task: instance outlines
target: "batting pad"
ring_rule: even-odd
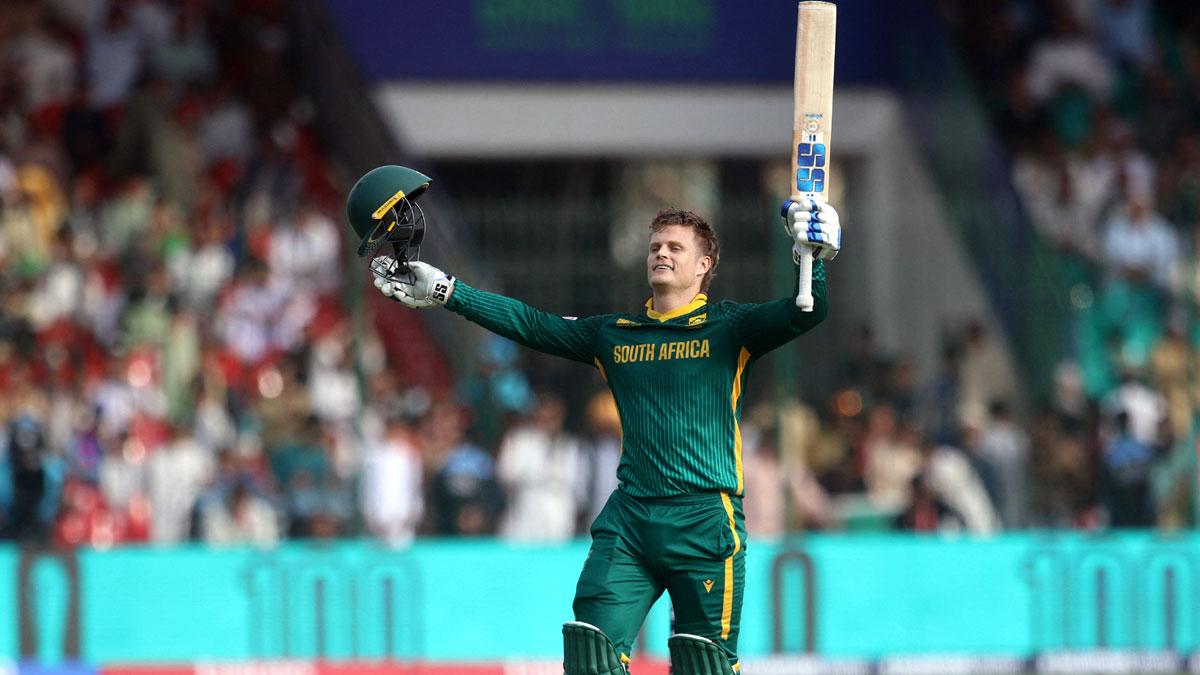
[[[733,675],[736,671],[730,664],[724,652],[712,641],[703,637],[687,634],[677,634],[669,637],[668,644],[673,673],[677,675]]]
[[[607,636],[596,627],[586,623],[573,621],[563,624],[564,654],[564,675],[626,675],[627,671],[623,660]]]

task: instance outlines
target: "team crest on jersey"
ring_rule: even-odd
[[[622,318],[618,318],[616,322],[616,326],[635,326],[639,324],[634,321],[628,319]]]
[[[699,314],[688,319],[688,326],[693,326],[700,325],[706,322],[707,316],[705,312],[704,314]]]

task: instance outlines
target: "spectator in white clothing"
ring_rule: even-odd
[[[421,454],[414,428],[415,419],[405,412],[393,412],[387,422],[383,437],[366,448],[362,467],[361,506],[366,526],[370,534],[394,546],[407,545],[414,538],[424,510],[422,479],[423,470]]]
[[[151,507],[151,539],[160,543],[179,543],[189,539],[192,510],[204,489],[213,478],[215,467],[215,457],[212,450],[201,445],[188,428],[181,426],[176,426],[172,440],[160,448],[150,457],[147,469],[148,495]]]
[[[1081,28],[1075,18],[1067,11],[1059,10],[1053,20],[1053,32],[1033,47],[1030,54],[1029,83],[1031,92],[1039,102],[1046,102],[1054,98],[1062,89],[1076,87],[1080,88],[1097,98],[1105,98],[1111,91],[1115,77],[1112,65],[1097,48],[1095,44]]]
[[[578,493],[582,490],[583,464],[578,440],[564,431],[565,408],[561,400],[553,394],[541,394],[528,421],[513,429],[503,438],[499,449],[498,476],[509,497],[509,507],[504,516],[500,530],[502,535],[512,539],[532,541],[562,541],[574,536]]]
[[[273,507],[263,498],[256,495],[245,481],[239,481],[233,485],[228,494],[223,499],[207,503],[201,511],[201,531],[205,542],[210,544],[225,545],[251,544],[261,547],[273,546],[280,538],[278,515]]]
[[[127,8],[122,3],[114,2],[106,7],[99,22],[90,29],[87,39],[87,56],[85,60],[92,103],[96,108],[106,110],[120,107],[128,97],[141,72],[144,62],[144,46],[140,36],[131,23]]]
[[[1167,414],[1166,400],[1162,394],[1149,386],[1131,368],[1122,374],[1121,385],[1103,400],[1103,408],[1108,417],[1114,420],[1121,414],[1126,415],[1126,432],[1135,441],[1150,448],[1161,442],[1160,431]]]
[[[305,203],[294,216],[279,221],[271,232],[268,259],[272,276],[289,287],[320,293],[332,291],[340,281],[339,264],[341,233],[330,218],[321,213],[310,203]]]
[[[993,498],[1004,527],[1008,529],[1024,527],[1028,520],[1029,482],[1028,466],[1029,440],[1012,418],[1010,409],[1005,402],[997,400],[991,404],[990,419],[983,428],[979,439],[978,452],[981,461],[985,463],[994,486]]]
[[[969,323],[966,329],[965,342],[960,371],[961,377],[960,418],[964,423],[979,427],[985,422],[990,403],[995,400],[1014,401],[1019,395],[1015,373],[1000,342],[994,339],[981,321],[976,320]]]
[[[987,534],[995,532],[1000,525],[994,506],[982,481],[972,465],[970,460],[961,450],[926,439],[921,442],[922,469],[920,475],[924,484],[955,517],[953,521],[969,532],[976,534]]]
[[[65,106],[70,99],[76,87],[76,62],[69,43],[64,37],[62,30],[47,10],[40,9],[37,26],[23,35],[19,35],[8,44],[8,54],[23,85],[25,112],[36,112],[48,106]]]
[[[227,82],[221,81],[214,84],[209,103],[210,111],[199,123],[200,144],[206,161],[209,165],[222,160],[231,160],[239,164],[245,163],[253,149],[253,121],[249,107],[235,96],[232,86]]]
[[[215,322],[222,334],[226,346],[241,363],[248,365],[256,365],[272,355],[280,345],[279,334],[283,323],[285,306],[289,300],[285,287],[269,284],[265,266],[257,260],[249,259],[219,303]]]
[[[1105,267],[1111,278],[1126,280],[1137,285],[1150,284],[1166,289],[1177,279],[1180,260],[1180,248],[1177,236],[1165,219],[1154,211],[1146,197],[1134,194],[1125,209],[1117,210],[1105,225],[1103,247]]]

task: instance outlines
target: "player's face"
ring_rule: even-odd
[[[711,258],[701,252],[701,241],[692,228],[680,225],[671,225],[651,234],[647,262],[648,282],[657,291],[684,290],[696,285],[698,291],[699,284],[711,265]]]

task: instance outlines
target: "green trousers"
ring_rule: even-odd
[[[648,611],[665,590],[670,595],[675,617],[674,631],[710,638],[725,651],[732,665],[736,658],[745,571],[746,536],[741,498],[718,492],[667,498],[635,498],[618,489],[613,493],[591,527],[592,545],[578,582],[573,607],[575,619],[596,626],[608,636],[621,656],[627,658]]]

